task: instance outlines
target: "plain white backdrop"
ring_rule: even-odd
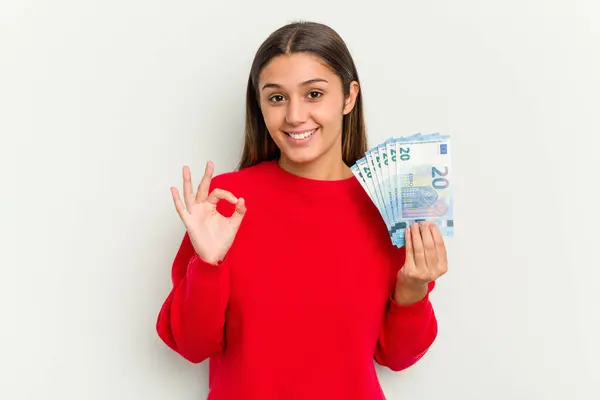
[[[400,374],[378,368],[388,399],[537,400],[600,399],[600,273],[598,219],[600,124],[600,5],[596,0],[414,1],[279,1],[103,0],[7,0],[0,2],[0,322],[0,398],[8,400],[83,399],[201,400],[207,392],[207,364],[191,365],[165,347],[154,332],[157,313],[170,288],[170,267],[183,233],[168,190],[171,185],[181,186],[181,166],[191,165],[195,185],[208,158],[214,161],[218,173],[234,169],[241,151],[245,86],[254,51],[272,30],[288,22],[303,18],[329,24],[343,36],[354,56],[362,83],[370,144],[414,132],[439,132],[453,135],[456,236],[448,241],[451,267],[432,295],[440,326],[439,337],[425,359]]]

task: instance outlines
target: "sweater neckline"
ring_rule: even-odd
[[[277,160],[271,160],[266,162],[268,169],[271,170],[274,178],[274,183],[284,189],[301,194],[320,196],[334,196],[345,197],[349,195],[356,194],[356,190],[362,188],[355,176],[336,180],[322,180],[303,177],[289,172],[283,169],[279,164]]]

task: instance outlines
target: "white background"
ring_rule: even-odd
[[[181,165],[190,164],[197,184],[207,158],[214,160],[218,172],[234,169],[241,151],[245,85],[255,50],[272,30],[295,19],[311,19],[329,24],[343,36],[354,55],[362,82],[371,145],[394,135],[435,132],[453,134],[456,237],[448,240],[451,268],[432,295],[440,326],[439,338],[423,361],[401,374],[378,369],[389,400],[600,399],[600,319],[598,205],[600,181],[600,4],[595,0],[425,1],[367,1],[355,5],[348,1],[278,1],[104,0],[2,1],[0,8],[0,204],[0,399],[90,399],[199,400],[207,395],[207,364],[191,365],[165,347],[155,333],[156,315],[170,288],[170,266],[184,231],[171,202],[169,185],[181,185]]]

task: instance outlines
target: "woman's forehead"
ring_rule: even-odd
[[[318,83],[325,84],[331,84],[337,76],[321,58],[309,53],[295,53],[291,55],[284,55],[278,56],[269,61],[260,73],[259,80],[259,88],[261,89],[266,85],[274,87],[295,87]]]

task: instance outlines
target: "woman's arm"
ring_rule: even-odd
[[[380,365],[385,366],[394,371],[400,371],[413,365],[424,356],[436,338],[438,330],[437,320],[428,294],[436,284],[431,282],[427,293],[424,298],[413,304],[400,304],[390,295],[382,329],[380,334],[375,353],[375,359]]]
[[[408,227],[405,234],[404,262],[397,274],[393,293],[389,299],[382,331],[379,338],[375,356],[377,361],[393,370],[397,371],[410,367],[423,357],[433,343],[438,334],[438,324],[429,296],[435,285],[436,280],[447,272],[447,257],[445,245],[439,228],[433,223],[422,222]]]
[[[229,297],[229,268],[226,257],[222,262],[217,265],[205,262],[195,252],[187,232],[172,265],[172,277],[173,287],[162,306],[158,316],[156,327],[159,337],[172,349],[191,362],[198,363],[221,351],[223,347],[223,341],[226,310]]]

